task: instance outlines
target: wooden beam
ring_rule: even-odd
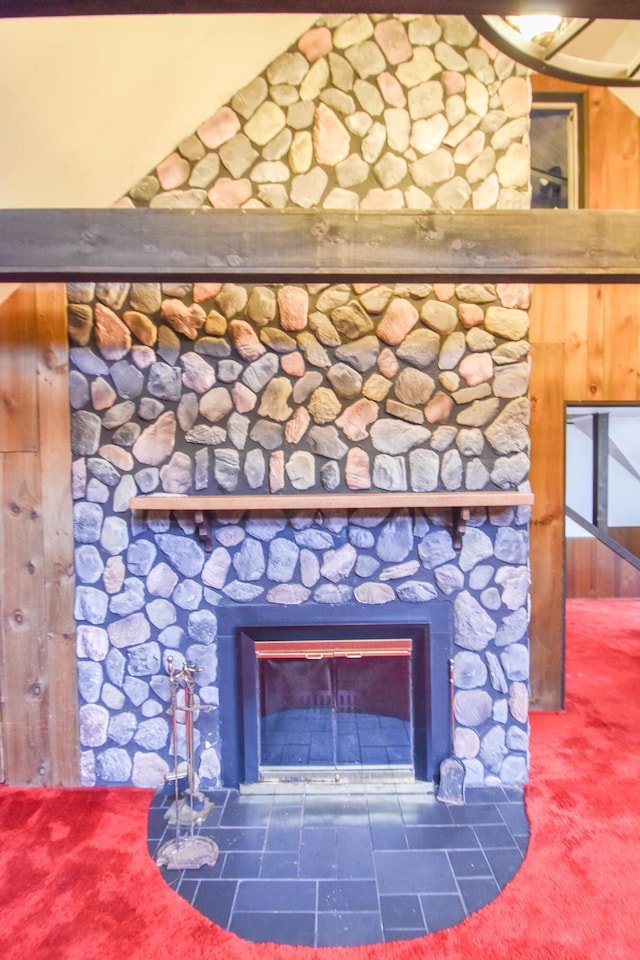
[[[481,15],[490,13],[501,16],[522,13],[548,13],[550,0],[448,0],[405,0],[398,6],[397,0],[0,0],[0,17],[43,17],[158,14],[301,13],[315,14],[346,13],[395,13],[400,5],[403,13]],[[615,19],[632,19],[640,17],[640,5],[637,0],[618,0],[614,6],[607,0],[553,0],[553,12],[567,16]]]
[[[433,509],[448,508],[497,507],[534,504],[533,494],[508,490],[504,491],[439,491],[428,493],[407,492],[403,493],[376,492],[372,493],[287,494],[207,495],[186,495],[154,494],[136,496],[130,500],[131,510],[163,511],[268,512],[284,510],[315,510],[417,508]]]
[[[640,279],[640,213],[633,211],[579,210],[533,210],[365,212],[238,210],[163,211],[144,208],[97,210],[0,210],[0,281],[98,280],[103,279],[211,280],[240,282],[345,281],[411,282],[468,280],[568,283],[637,283]]]

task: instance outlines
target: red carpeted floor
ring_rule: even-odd
[[[183,957],[187,960],[312,960],[574,960],[636,960],[640,951],[640,600],[569,602],[567,610],[567,711],[555,714],[533,714],[532,776],[526,792],[532,839],[524,865],[499,898],[457,926],[417,940],[354,948],[315,949],[248,943],[212,925],[167,886],[146,851],[146,821],[151,792],[132,789],[0,789],[0,956],[6,960],[139,960],[156,957]]]

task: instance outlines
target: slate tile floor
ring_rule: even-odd
[[[314,786],[273,786],[273,792],[248,794],[221,790],[207,794],[216,806],[199,832],[213,837],[221,850],[217,863],[197,870],[160,871],[168,884],[210,920],[249,941],[318,946],[345,946],[415,938],[455,924],[495,898],[521,865],[528,842],[528,825],[521,790],[496,787],[468,788],[464,807],[439,803],[426,786]],[[163,819],[171,798],[158,794],[150,807],[148,842],[152,857],[162,842],[175,836],[175,829]]]

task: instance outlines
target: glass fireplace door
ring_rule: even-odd
[[[307,644],[265,642],[256,644],[259,684],[259,766],[262,779],[312,779],[375,776],[413,777],[412,697],[411,684],[411,640],[371,641],[317,641]]]

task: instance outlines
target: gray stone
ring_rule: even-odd
[[[96,661],[104,661],[108,652],[108,636],[106,632],[103,628],[93,625],[79,624],[76,629],[76,649],[78,658],[86,657]]]
[[[320,481],[324,489],[330,491],[335,490],[340,485],[341,479],[339,465],[334,461],[328,461],[320,467]]]
[[[304,209],[309,209],[319,204],[328,183],[328,175],[321,167],[317,166],[307,173],[295,176],[292,181],[290,195],[292,203]]]
[[[435,331],[424,329],[412,331],[397,348],[397,357],[423,370],[436,361],[440,348],[440,337]]]
[[[526,607],[522,607],[507,615],[503,619],[496,636],[496,645],[502,647],[515,643],[522,639],[525,635],[527,630],[529,619]]]
[[[141,704],[140,710],[142,717],[148,718],[159,715],[164,712],[163,706],[156,701],[150,699]],[[133,780],[135,786],[135,780]]]
[[[185,634],[182,628],[178,626],[173,625],[167,627],[158,634],[158,641],[164,646],[173,649],[181,649],[185,636]]]
[[[158,194],[151,199],[149,206],[154,209],[196,210],[201,208],[204,204],[206,200],[206,193],[204,189],[191,189],[187,190],[173,190]]]
[[[292,580],[299,557],[299,547],[293,542],[284,538],[277,538],[270,543],[267,568],[267,578],[273,581],[286,583]]]
[[[433,585],[429,583],[414,580],[406,582],[397,586],[396,591],[398,598],[405,602],[409,602],[420,603],[427,602],[437,597],[437,592]]]
[[[529,745],[529,737],[526,731],[514,725],[512,725],[507,728],[506,735],[506,745],[509,750],[527,752]]]
[[[501,489],[509,489],[521,483],[527,477],[530,466],[530,460],[526,453],[519,453],[514,456],[497,458],[491,472],[491,480],[495,485]]]
[[[297,531],[294,534],[295,541],[300,547],[305,547],[311,550],[322,550],[331,549],[334,544],[333,538],[329,532],[314,528]]]
[[[247,535],[266,543],[273,540],[287,528],[287,521],[285,517],[272,514],[267,517],[250,517],[245,523],[244,528]]]
[[[467,489],[472,490],[481,490],[485,488],[489,481],[489,474],[483,462],[479,458],[474,458],[466,464],[465,471],[465,481]]]
[[[430,433],[426,428],[406,423],[401,423],[394,419],[379,419],[370,428],[371,439],[375,450],[384,453],[395,455],[402,453],[406,453],[413,448],[420,446],[429,439]]]
[[[110,683],[105,683],[102,688],[101,697],[103,704],[111,710],[116,711],[120,711],[123,709],[125,702],[125,697],[123,692]]]
[[[124,617],[109,624],[107,630],[111,645],[119,649],[142,644],[149,638],[151,632],[149,624],[143,613],[135,612],[130,615]]]
[[[263,588],[255,584],[251,584],[239,581],[232,581],[223,588],[224,595],[237,602],[250,602],[257,599],[264,591]]]
[[[103,750],[96,758],[95,765],[96,777],[103,781],[111,783],[120,783],[124,784],[129,782],[132,769],[132,762],[126,750],[120,747],[116,747]]]
[[[74,564],[77,577],[84,583],[94,583],[98,581],[104,569],[104,564],[98,550],[92,545],[81,546],[76,548],[74,556]]]
[[[148,374],[147,389],[154,396],[158,398],[170,401],[176,401],[180,399],[182,385],[181,370],[177,367],[170,366],[166,363],[159,362],[151,365]]]
[[[440,464],[440,459],[435,452],[422,449],[416,449],[409,452],[409,471],[410,487],[412,491],[421,492],[429,492],[437,489]]]
[[[373,460],[372,481],[374,486],[381,489],[393,492],[401,492],[407,490],[406,462],[404,457],[396,457],[386,454],[379,454]]]
[[[495,555],[497,559],[509,563],[521,565],[527,563],[529,548],[529,539],[527,530],[516,530],[511,527],[504,527],[497,530],[495,545]]]
[[[108,365],[87,347],[78,347],[70,349],[69,353],[70,359],[74,366],[83,373],[92,376],[108,375],[109,369]]]
[[[134,741],[145,750],[150,751],[163,749],[168,741],[169,733],[169,727],[167,721],[162,717],[156,717],[141,722],[134,736]]]
[[[102,527],[102,531],[100,535],[100,544],[105,551],[113,556],[119,553],[123,553],[127,548],[129,544],[129,533],[126,522],[119,517],[106,517]]]
[[[486,735],[482,738],[480,750],[480,757],[485,767],[493,773],[499,773],[503,762],[508,753],[505,743],[505,728],[497,725],[492,727]]]
[[[237,489],[240,473],[240,459],[238,450],[228,448],[218,448],[214,454],[214,462],[213,471],[214,479],[221,489],[228,492],[232,492]]]
[[[157,489],[159,482],[159,471],[154,467],[148,467],[137,472],[134,476],[137,486],[141,493],[150,493]]]
[[[155,546],[151,541],[145,540],[138,540],[129,546],[126,557],[127,567],[130,573],[137,576],[146,576],[151,570],[157,554],[157,550]]]
[[[69,395],[71,406],[77,410],[86,406],[89,402],[89,387],[88,382],[85,376],[76,370],[71,370],[69,374]]]
[[[468,527],[464,535],[459,559],[460,567],[463,571],[468,572],[479,563],[484,560],[493,556],[493,545],[488,535],[481,530],[472,527]]]
[[[147,753],[135,752],[133,759],[131,782],[134,787],[159,790],[165,783],[169,768],[167,762],[155,753]]]
[[[357,553],[352,544],[348,543],[334,550],[328,550],[323,556],[320,571],[322,576],[333,583],[338,583],[348,578],[355,564],[357,557]]]
[[[149,685],[146,681],[133,677],[129,676],[125,678],[123,686],[124,691],[129,699],[135,706],[140,706],[146,700],[149,695]]]
[[[457,653],[454,658],[454,674],[456,687],[465,690],[469,690],[483,687],[487,679],[487,669],[481,657],[476,653],[466,651]]]
[[[463,466],[459,451],[456,449],[449,449],[443,455],[441,465],[441,478],[444,488],[450,491],[458,490],[462,486],[463,472]]]
[[[378,535],[375,547],[376,554],[382,561],[396,563],[404,560],[409,554],[413,547],[413,526],[411,516],[407,510],[401,510],[385,521]]]
[[[234,569],[239,579],[244,582],[252,582],[261,579],[265,572],[266,567],[263,549],[260,543],[256,540],[252,538],[247,538],[236,553],[232,561]]]
[[[80,661],[78,664],[78,691],[83,700],[88,703],[96,703],[100,698],[103,681],[103,669],[100,663],[92,660]]]
[[[176,621],[176,611],[174,605],[167,600],[162,598],[158,598],[147,604],[145,610],[150,621],[157,629],[162,630]]]
[[[316,584],[320,577],[320,570],[319,561],[316,555],[306,548],[301,550],[299,555],[300,565],[300,579],[304,586],[311,588]]]
[[[372,577],[379,568],[381,564],[373,556],[359,554],[354,569],[356,576],[365,579]]]
[[[225,383],[231,383],[236,381],[242,372],[243,368],[239,362],[231,359],[222,359],[218,361],[217,372],[218,380]]]
[[[503,694],[508,692],[508,684],[498,657],[495,653],[488,651],[485,653],[489,672],[489,677],[491,685],[495,691]]]
[[[200,695],[202,696],[203,689],[216,682],[217,677],[218,665],[218,657],[216,647],[212,645],[192,644],[187,647],[186,654],[188,661],[195,663],[198,670],[196,677],[196,683],[200,690]]]
[[[286,474],[293,487],[298,490],[309,490],[315,483],[315,472],[316,464],[315,459],[311,453],[307,451],[295,451],[287,461],[285,465]]]
[[[213,357],[219,359],[225,359],[229,357],[231,353],[231,347],[228,341],[221,337],[205,336],[199,338],[194,347],[195,352],[202,355]]]
[[[138,405],[138,416],[142,419],[148,421],[152,421],[158,418],[165,408],[163,404],[159,400],[149,397],[142,397]],[[135,405],[130,401],[131,408],[128,414],[127,420],[135,414]],[[123,422],[113,425],[124,426],[124,420]]]
[[[187,630],[190,638],[197,643],[207,646],[216,640],[218,627],[217,618],[213,612],[209,610],[200,610],[189,614]]]
[[[135,677],[146,676],[151,676],[159,671],[161,664],[161,654],[159,645],[156,641],[153,641],[129,648],[128,653],[128,669],[130,674]]]
[[[79,722],[80,742],[82,746],[95,747],[101,746],[106,742],[109,719],[109,713],[107,709],[100,705],[91,703],[91,704],[82,705],[79,709]]]
[[[475,728],[479,727],[492,716],[492,698],[486,691],[478,690],[463,690],[455,693],[454,706],[456,721],[464,726]]]
[[[224,442],[227,438],[227,432],[224,428],[213,425],[198,424],[198,425],[188,430],[185,434],[185,440],[190,443],[212,446],[218,445]]]
[[[109,606],[110,611],[120,616],[126,616],[140,610],[144,606],[145,596],[144,586],[140,580],[134,577],[125,578],[124,585],[124,590],[111,598]]]
[[[335,355],[338,359],[352,366],[361,373],[368,371],[376,362],[380,348],[378,338],[372,335],[363,337],[348,344],[344,344],[336,349]]]
[[[104,623],[107,614],[108,598],[102,591],[92,587],[78,586],[75,593],[74,615],[76,620],[85,620],[92,624],[97,625]]]
[[[115,388],[119,397],[124,400],[129,400],[140,395],[144,386],[144,378],[142,373],[125,360],[121,360],[111,366],[111,374]]]
[[[77,456],[91,456],[97,452],[100,442],[101,421],[97,414],[82,410],[72,414],[71,419],[71,445],[73,454]]]
[[[523,566],[515,568],[511,567],[501,567],[496,573],[495,579],[497,584],[503,587],[502,600],[505,605],[511,610],[516,610],[524,605],[527,599],[530,578],[528,568]]]
[[[205,559],[204,551],[197,542],[175,534],[161,534],[157,536],[157,545],[176,569],[185,576],[190,577],[196,576],[201,572]]]
[[[353,597],[353,589],[349,586],[345,584],[322,584],[313,592],[313,600],[318,603],[337,605],[349,603]]]
[[[258,394],[277,373],[279,369],[279,364],[278,357],[274,354],[270,353],[266,353],[254,361],[247,366],[242,376],[242,383]]]
[[[114,685],[118,687],[122,686],[126,664],[126,659],[122,653],[117,648],[111,648],[105,660],[105,666],[109,679]]]
[[[476,651],[483,650],[496,635],[497,629],[495,622],[468,591],[462,591],[454,600],[454,641],[457,645],[469,650]]]
[[[116,487],[120,478],[120,474],[116,468],[109,462],[99,457],[92,457],[87,460],[87,468],[90,474],[102,483],[110,487]]]
[[[520,786],[526,783],[528,779],[528,767],[526,758],[512,755],[506,757],[500,769],[500,779],[505,786]]]
[[[418,554],[425,569],[431,570],[455,558],[455,552],[453,547],[450,533],[446,530],[440,530],[425,535],[418,545]]]
[[[137,720],[135,714],[129,711],[127,711],[111,717],[108,728],[108,739],[114,741],[120,746],[124,746],[131,741],[137,727]]]
[[[529,677],[529,648],[523,644],[517,643],[513,643],[506,647],[500,654],[500,661],[507,677],[511,681],[527,681]]]
[[[501,603],[501,597],[499,591],[494,586],[483,590],[480,596],[480,600],[485,609],[496,611],[500,609]]]
[[[307,440],[311,451],[319,456],[329,459],[341,460],[347,453],[349,448],[341,439],[336,428],[332,425],[322,426],[315,425],[309,430],[307,436]]]
[[[452,564],[446,564],[437,568],[434,572],[434,578],[439,589],[446,595],[450,595],[464,587],[464,576],[459,567]]]

